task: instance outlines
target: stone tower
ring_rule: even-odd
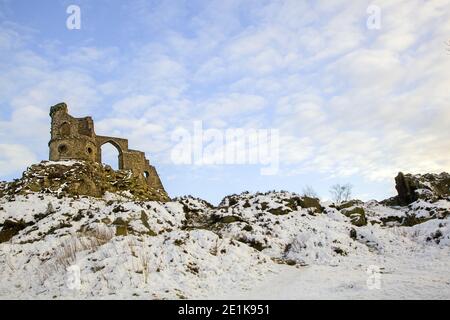
[[[96,135],[94,128],[94,123],[91,117],[75,118],[68,114],[68,106],[64,103],[60,103],[50,108],[51,126],[51,139],[49,143],[49,158],[51,161],[70,160],[79,160],[96,162],[101,163],[101,148],[103,144],[110,143],[119,151],[119,170],[130,170],[133,174],[146,180],[147,184],[151,187],[165,191],[160,179],[154,167],[150,165],[149,160],[145,158],[145,153],[140,151],[128,149],[128,139]]]
[[[50,153],[49,157],[51,161],[55,161],[71,159],[90,161],[96,161],[98,157],[98,149],[96,143],[96,138],[93,121],[91,117],[79,118],[75,118],[69,115],[67,106],[64,102],[51,107],[50,111],[51,123],[51,139],[49,145]]]

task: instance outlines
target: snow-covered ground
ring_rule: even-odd
[[[432,249],[423,254],[395,256],[382,256],[365,259],[355,259],[347,263],[335,266],[317,265],[295,268],[280,265],[276,272],[248,289],[233,290],[218,297],[220,299],[311,299],[450,299],[450,261],[448,250]]]
[[[83,197],[76,199],[49,194],[34,193],[0,198],[0,233],[17,230],[11,239],[0,243],[0,298],[51,299],[116,299],[121,298],[144,299],[385,299],[450,299],[450,220],[446,213],[450,206],[446,199],[431,204],[420,201],[408,207],[387,207],[373,201],[361,204],[366,213],[367,225],[354,226],[351,219],[335,208],[321,204],[325,208],[318,210],[304,207],[301,196],[286,192],[272,192],[264,194],[245,193],[227,198],[216,208],[199,199],[184,197],[167,203],[153,202],[135,202],[109,193],[102,199]],[[415,213],[426,221],[412,226],[401,226],[403,219]]]

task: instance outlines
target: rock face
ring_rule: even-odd
[[[16,235],[22,230],[29,226],[29,224],[27,224],[22,220],[20,221],[6,220],[3,222],[3,226],[0,232],[0,243],[6,242],[10,240],[12,237]]]
[[[400,205],[407,205],[417,200],[418,197],[415,191],[418,189],[417,181],[413,180],[411,174],[406,176],[400,171],[395,178],[395,187],[398,194],[397,198]]]
[[[363,226],[367,224],[367,221],[364,208],[363,207],[364,203],[362,201],[358,200],[352,200],[345,202],[340,205],[336,207],[341,213],[351,219],[351,223],[356,226]]]
[[[364,208],[360,207],[352,207],[350,208],[341,210],[341,213],[350,218],[353,225],[361,227],[367,224],[367,221]]]
[[[303,196],[302,198],[298,200],[298,202],[301,208],[312,208],[316,210],[316,212],[323,212],[324,208],[320,205],[320,203],[319,199],[311,197]]]
[[[133,175],[130,170],[113,170],[108,166],[104,166],[98,163],[87,161],[68,161],[48,162],[44,161],[39,164],[32,165],[23,174],[22,178],[14,181],[3,186],[1,193],[8,195],[25,194],[31,192],[41,192],[54,194],[61,197],[68,196],[88,196],[100,198],[107,192],[123,194],[135,200],[161,201],[164,202],[171,200],[163,189],[153,187],[148,184],[144,177]]]
[[[419,199],[434,201],[450,197],[450,174],[444,172],[440,174],[428,174],[420,175],[404,174],[400,172],[395,179],[395,187],[399,195],[394,199],[398,205],[405,206]]]

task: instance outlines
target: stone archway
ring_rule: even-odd
[[[121,170],[123,169],[123,151],[121,146],[117,142],[112,139],[108,140],[102,141],[102,143],[98,145],[98,162],[102,163],[102,156],[103,152],[102,147],[109,144],[110,145],[111,145],[117,150],[118,154],[118,169]]]

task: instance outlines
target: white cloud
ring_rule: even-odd
[[[177,126],[190,127],[194,120],[202,119],[207,127],[225,128],[234,127],[280,129],[282,168],[292,174],[319,172],[337,177],[357,174],[373,180],[389,179],[399,170],[419,172],[450,169],[450,130],[450,90],[450,59],[443,45],[450,35],[450,12],[447,1],[378,1],[382,14],[382,30],[366,30],[366,9],[370,2],[326,1],[306,2],[291,0],[287,1],[213,1],[200,5],[192,13],[186,4],[175,6],[164,1],[159,6],[139,1],[124,14],[139,13],[134,29],[147,25],[149,29],[140,29],[143,35],[126,48],[98,47],[84,44],[76,51],[58,50],[62,44],[52,43],[53,50],[63,55],[55,60],[51,55],[39,54],[28,45],[28,38],[15,28],[0,31],[0,46],[7,49],[1,60],[0,101],[9,108],[1,123],[0,136],[10,143],[36,130],[45,141],[49,122],[46,114],[49,106],[64,99],[75,115],[94,114],[98,133],[130,137],[130,145],[148,152],[160,161],[167,160],[171,146],[170,133]],[[28,114],[37,120],[35,124],[19,121]],[[102,72],[96,68],[104,63],[109,66]],[[9,138],[5,132],[13,132]]]
[[[35,154],[31,152],[28,148],[22,145],[12,144],[0,144],[0,176],[5,176],[9,175],[18,171],[22,171],[28,166],[36,162],[37,160]]]
[[[278,125],[289,133],[311,138],[316,149],[309,158],[298,163],[297,171],[307,170],[328,173],[334,176],[362,175],[373,180],[389,179],[400,170],[414,172],[441,171],[450,168],[448,153],[450,146],[449,115],[448,102],[450,98],[450,92],[444,88],[450,81],[447,70],[450,65],[450,59],[443,54],[441,39],[436,34],[436,19],[450,18],[450,10],[436,10],[441,3],[427,2],[424,8],[417,2],[401,3],[401,11],[394,11],[395,7],[381,4],[384,21],[380,35],[375,37],[375,43],[360,44],[360,48],[351,51],[306,75],[303,87],[309,82],[319,88],[323,85],[325,89],[334,83],[336,87],[326,91],[332,97],[319,101],[303,92],[278,99]],[[341,30],[337,27],[334,32],[339,39]],[[306,103],[296,96],[305,97]]]
[[[227,120],[234,116],[241,116],[245,114],[254,113],[262,110],[267,104],[264,98],[260,96],[236,93],[231,93],[226,95],[215,97],[199,104],[199,108],[202,112],[198,115],[199,117],[207,120],[212,119],[219,118]]]

